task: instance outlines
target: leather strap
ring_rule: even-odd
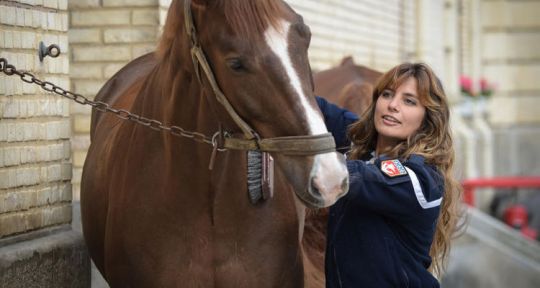
[[[244,133],[246,139],[255,139],[256,137],[252,129],[236,112],[219,87],[212,70],[198,41],[191,10],[191,0],[186,0],[184,5],[185,13],[186,31],[191,41],[191,52],[192,58],[199,81],[201,81],[199,69],[202,69],[217,99],[224,107],[234,121]]]
[[[306,156],[319,154],[323,153],[334,152],[336,147],[332,134],[328,133],[311,136],[293,136],[268,138],[257,140],[254,139],[248,140],[230,137],[231,138],[225,138],[223,147],[227,149],[238,150],[259,150],[265,152],[276,152],[288,155]]]

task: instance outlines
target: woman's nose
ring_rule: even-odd
[[[397,98],[399,97],[394,97],[389,101],[388,106],[389,110],[394,111],[398,111],[399,109],[399,102]]]

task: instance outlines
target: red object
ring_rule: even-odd
[[[521,233],[523,236],[532,240],[534,240],[538,239],[538,231],[535,229],[528,227],[524,227],[521,229]]]
[[[462,185],[464,189],[463,201],[470,206],[474,206],[474,192],[476,188],[482,187],[505,188],[540,188],[540,177],[496,177],[494,178],[482,178],[468,179],[462,182]]]
[[[512,205],[505,209],[503,217],[505,223],[510,226],[519,229],[526,228],[528,224],[528,213],[526,207],[522,205]]]

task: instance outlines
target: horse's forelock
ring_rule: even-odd
[[[269,25],[271,25],[278,30],[279,26],[279,19],[285,15],[287,7],[282,1],[274,0],[217,0],[215,3],[219,8],[223,10],[228,23],[235,32],[244,37],[250,38],[257,35],[262,35]]]
[[[279,31],[279,20],[285,15],[288,10],[288,6],[279,0],[216,0],[211,2],[213,7],[222,10],[228,23],[234,31],[243,37],[250,39],[259,35],[263,35],[270,24]],[[182,5],[179,5],[178,1],[172,1],[168,14],[164,29],[157,51],[157,55],[163,56],[170,48],[175,38],[178,38],[178,31],[184,25],[183,18],[178,15],[178,13],[183,13]]]

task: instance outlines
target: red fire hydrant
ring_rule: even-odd
[[[528,212],[525,206],[517,204],[516,205],[512,205],[507,208],[504,212],[503,218],[505,223],[510,226],[518,230],[520,230],[522,235],[527,238],[534,240],[536,240],[538,236],[538,231],[532,228],[528,227]]]

